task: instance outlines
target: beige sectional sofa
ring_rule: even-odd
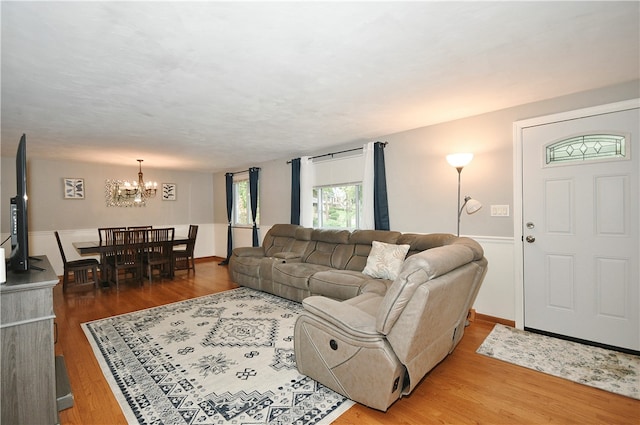
[[[340,300],[352,298],[363,292],[375,292],[384,294],[391,283],[389,279],[374,278],[363,273],[374,240],[390,244],[409,245],[407,257],[430,248],[445,245],[471,242],[481,249],[475,242],[449,234],[404,234],[394,231],[362,230],[349,231],[343,230],[314,229],[288,224],[275,224],[265,236],[261,247],[243,247],[235,248],[230,258],[229,267],[232,279],[238,284],[271,293],[282,297],[300,302],[305,298],[312,295],[321,295]]]
[[[385,411],[396,399],[411,392],[422,378],[451,352],[462,338],[468,312],[472,306],[485,275],[487,264],[482,248],[476,241],[447,234],[416,234],[391,231],[359,230],[354,231],[313,229],[287,224],[273,225],[265,236],[262,247],[235,248],[228,264],[231,277],[238,284],[267,292],[302,303],[305,309],[296,322],[294,341],[297,367],[301,373],[358,402]]]

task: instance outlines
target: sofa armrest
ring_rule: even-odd
[[[368,293],[372,293],[384,296],[392,282],[393,281],[382,279],[369,279],[361,286],[360,291],[361,294]]]
[[[238,247],[233,249],[233,255],[240,257],[264,257],[264,251],[262,247]]]
[[[376,331],[376,318],[352,305],[321,296],[311,296],[306,298],[302,302],[303,306],[306,311],[328,322],[351,335],[351,336],[367,338],[374,337],[381,337],[380,333]]]

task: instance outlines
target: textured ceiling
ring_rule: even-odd
[[[20,134],[27,133],[30,157],[136,164],[135,159],[145,158],[145,166],[220,171],[278,158],[288,158],[351,143],[361,143],[391,133],[640,78],[639,2],[292,2],[1,2],[2,155],[13,156]]]

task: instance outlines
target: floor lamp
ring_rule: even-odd
[[[455,167],[458,172],[458,192],[457,215],[457,236],[460,237],[460,221],[462,212],[466,205],[467,214],[473,214],[482,208],[482,204],[469,196],[465,196],[462,206],[460,205],[461,201],[460,188],[461,190],[461,173],[463,169],[473,158],[473,153],[457,153],[453,154],[447,155],[446,159],[451,166]]]

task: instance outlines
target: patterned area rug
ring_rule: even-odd
[[[221,293],[86,323],[82,326],[106,377],[129,423],[152,424],[328,424],[355,403],[296,371],[293,336],[295,322],[302,309],[301,304],[247,288],[240,288]]]
[[[478,349],[477,353],[586,385],[634,398],[640,400],[640,357],[545,336],[505,326],[497,323],[492,331]]]

